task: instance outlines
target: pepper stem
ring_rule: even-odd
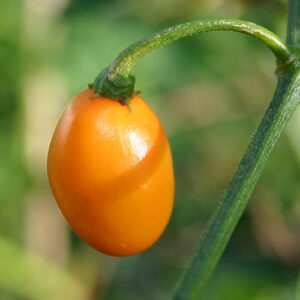
[[[96,93],[102,96],[115,100],[119,100],[128,101],[134,94],[134,90],[135,78],[131,72],[132,68],[138,60],[149,54],[154,50],[179,39],[195,34],[203,32],[216,31],[231,31],[243,33],[251,36],[262,42],[272,51],[276,58],[278,68],[282,68],[291,63],[294,59],[292,52],[285,42],[281,40],[278,36],[265,28],[250,22],[232,19],[207,19],[198,21],[185,23],[173,26],[139,41],[123,51],[112,63],[97,76],[92,86]]]

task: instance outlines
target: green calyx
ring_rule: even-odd
[[[114,100],[118,101],[122,101],[128,104],[129,100],[133,97],[134,91],[135,77],[131,74],[126,76],[121,74],[110,74],[109,69],[110,68],[106,68],[97,76],[94,82],[90,87],[94,89],[96,92],[95,96],[100,96]]]

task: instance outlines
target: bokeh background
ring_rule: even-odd
[[[172,24],[207,17],[234,17],[256,22],[285,37],[287,13],[287,0],[134,0],[0,0],[0,295],[0,300],[33,299],[41,300],[138,299],[160,300],[169,299],[186,263],[193,252],[205,226],[220,200],[253,132],[269,103],[276,83],[275,60],[270,52],[257,41],[237,33],[209,33],[187,38],[157,51],[139,62],[134,70],[137,80],[137,88],[162,121],[169,137],[173,153],[176,176],[176,196],[174,213],[167,229],[157,244],[142,254],[122,259],[105,256],[90,248],[70,231],[60,213],[50,192],[46,172],[47,151],[52,132],[62,110],[71,97],[80,91],[127,46],[145,36]],[[292,119],[271,158],[244,214],[205,292],[204,300],[300,300],[300,282],[298,274],[300,263],[300,117],[299,110]]]

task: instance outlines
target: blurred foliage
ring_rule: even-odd
[[[74,279],[71,275],[67,274],[59,268],[34,254],[28,253],[14,246],[3,238],[1,238],[0,245],[0,254],[1,258],[0,265],[0,279],[1,285],[6,287],[7,289],[27,298],[40,300],[41,299],[75,299],[73,300],[85,299],[87,295],[86,291],[82,288],[82,284]],[[1,298],[1,299],[5,298],[4,293]]]
[[[0,211],[0,234],[8,234],[18,239],[22,236],[20,230],[22,216],[21,211],[22,206],[21,201],[24,191],[26,175],[23,165],[23,153],[22,149],[23,141],[21,129],[22,118],[21,113],[22,106],[20,97],[21,93],[21,38],[21,5],[20,1],[10,1],[8,4],[2,1],[0,4],[1,17],[0,24],[0,63],[1,67],[0,78],[0,95],[1,99],[0,112],[0,185],[0,203],[2,208]]]
[[[49,82],[55,73],[62,86],[50,84],[48,96],[52,96],[53,86],[64,90],[59,109],[75,94],[81,90],[127,46],[146,35],[176,23],[206,17],[232,17],[257,22],[284,37],[286,20],[286,0],[213,0],[153,0],[111,0],[29,1],[13,0],[0,2],[0,94],[1,98],[0,111],[0,299],[50,299],[65,280],[71,285],[88,292],[88,299],[169,299],[186,262],[192,253],[206,224],[218,203],[256,126],[271,98],[276,82],[274,57],[263,46],[247,37],[232,33],[213,33],[185,39],[157,51],[139,63],[134,70],[137,80],[137,88],[159,116],[170,138],[173,153],[176,176],[176,196],[174,213],[166,231],[157,244],[145,252],[133,257],[117,259],[97,253],[72,234],[68,248],[59,241],[47,245],[47,236],[41,232],[46,249],[54,250],[63,246],[67,255],[60,261],[52,259],[40,253],[31,253],[31,259],[27,259],[28,229],[32,221],[27,214],[27,206],[35,203],[31,196],[36,189],[51,197],[46,182],[45,166],[37,168],[26,155],[28,123],[31,117],[24,95],[28,89],[28,78],[34,75],[39,79],[41,71]],[[298,131],[281,139],[255,191],[248,209],[237,228],[217,270],[207,288],[204,299],[211,300],[292,300],[296,299],[297,276],[300,263],[300,187],[300,159],[293,139],[297,138]],[[53,110],[56,102],[41,94],[36,101],[44,103],[44,114]],[[51,284],[45,285],[45,278],[49,280],[51,269],[59,275]],[[68,294],[63,299],[75,299]],[[46,152],[40,155],[46,161]],[[39,124],[44,124],[42,117]]]

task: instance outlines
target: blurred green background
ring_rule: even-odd
[[[47,151],[52,132],[62,110],[71,97],[80,91],[126,47],[144,36],[176,23],[208,17],[233,17],[255,22],[285,37],[287,13],[287,1],[281,0],[81,0],[1,0],[0,5],[0,263],[0,300],[93,299],[158,300],[169,299],[187,261],[192,254],[206,224],[220,200],[253,132],[271,99],[276,82],[275,61],[271,53],[257,41],[237,33],[210,33],[184,39],[157,51],[141,61],[134,69],[137,80],[136,87],[160,118],[168,134],[172,148],[176,175],[176,196],[174,212],[169,225],[161,238],[153,247],[141,254],[122,259],[105,256],[90,248],[70,231],[60,213],[50,192],[46,174]],[[204,300],[300,300],[300,282],[298,274],[300,263],[300,111],[294,116],[274,152],[243,216],[205,292]]]

